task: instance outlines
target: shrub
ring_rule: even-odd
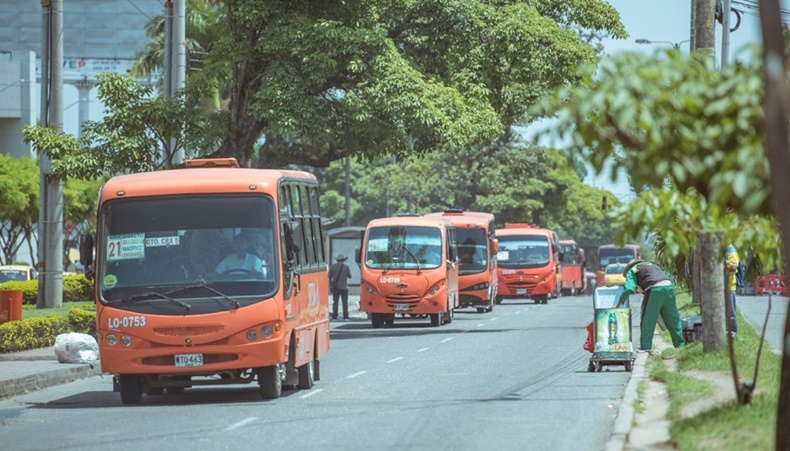
[[[80,273],[75,275],[66,275],[63,279],[63,302],[93,301],[93,282],[89,281]],[[38,280],[31,280],[29,281],[10,281],[0,284],[0,290],[18,290],[23,292],[23,304],[36,305],[37,301],[38,287]]]
[[[77,332],[89,334],[95,337],[96,335],[96,314],[95,310],[88,310],[80,308],[73,308],[68,313],[67,318],[73,332]]]
[[[33,318],[23,321],[12,321],[0,325],[0,353],[14,352],[51,346],[53,346],[57,335],[71,331],[68,322],[65,318],[55,315],[44,318]]]

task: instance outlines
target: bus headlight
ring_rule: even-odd
[[[247,331],[246,336],[249,341],[254,341],[257,339],[258,335],[257,331],[253,329]]]
[[[120,342],[122,346],[127,347],[131,346],[132,342],[131,338],[129,337],[130,336],[125,335],[121,336]]]
[[[267,338],[273,334],[273,331],[271,327],[269,326],[263,326],[261,330],[261,335],[265,338]]]
[[[118,341],[117,336],[114,334],[107,334],[106,339],[105,337],[107,344],[108,344],[112,346],[116,345]]]

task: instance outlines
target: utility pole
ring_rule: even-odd
[[[694,31],[695,29],[694,44],[695,51],[700,51],[707,52],[714,56],[715,52],[714,17],[714,8],[715,4],[714,0],[696,0],[695,20]]]
[[[172,24],[172,38],[171,47],[172,67],[167,69],[172,71],[171,76],[171,93],[184,88],[186,73],[186,38],[185,34],[186,10],[186,0],[175,0],[174,17]],[[182,164],[185,157],[184,150],[182,149],[174,154],[172,164]],[[172,145],[175,140],[171,140]]]
[[[40,206],[38,255],[39,261],[39,289],[37,300],[37,308],[62,307],[63,247],[62,225],[63,221],[63,184],[59,175],[52,172],[51,163],[45,155],[41,155],[40,172]],[[41,115],[42,123],[51,128],[57,133],[63,133],[63,0],[42,0],[42,108]]]
[[[722,17],[722,21],[721,23],[722,27],[721,66],[722,68],[728,65],[728,61],[730,40],[730,18],[731,0],[723,0]]]
[[[344,192],[345,198],[345,226],[350,228],[351,224],[350,212],[351,200],[351,187],[350,174],[351,172],[350,157],[347,156],[345,159],[345,188]]]
[[[696,29],[695,25],[696,15],[696,0],[691,0],[690,3],[691,8],[690,9],[690,34],[689,53],[693,53],[696,49]]]
[[[725,305],[722,301],[724,293],[723,264],[720,254],[721,248],[721,238],[716,232],[708,230],[701,230],[698,236],[696,257],[698,257],[700,280],[700,307],[704,332],[702,341],[704,353],[717,352],[725,349],[726,345],[724,329],[725,321]],[[713,57],[715,53],[714,14],[714,0],[696,0],[696,7],[695,37],[697,51],[704,52]]]

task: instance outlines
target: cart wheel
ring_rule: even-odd
[[[601,372],[603,368],[603,366],[602,362],[597,362],[596,367],[597,372]]]
[[[595,370],[595,366],[593,362],[591,360],[588,365],[588,372],[594,372]]]

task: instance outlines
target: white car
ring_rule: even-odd
[[[37,279],[37,271],[32,266],[24,265],[2,265],[0,268],[0,283],[11,281],[25,281]]]

